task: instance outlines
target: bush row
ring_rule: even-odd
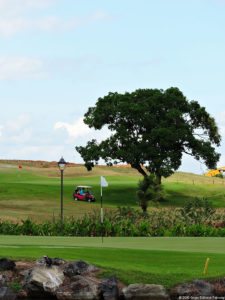
[[[16,223],[8,221],[0,221],[0,234],[11,235],[23,235],[46,236],[101,236],[102,233],[105,236],[123,236],[130,237],[141,236],[145,237],[156,236],[212,236],[225,237],[225,217],[223,212],[217,212],[211,208],[209,204],[204,202],[200,207],[195,207],[195,204],[189,204],[179,209],[151,209],[148,214],[144,214],[139,211],[132,208],[119,208],[116,210],[106,210],[104,216],[104,221],[102,225],[100,222],[100,215],[98,210],[80,219],[70,218],[65,219],[63,224],[57,219],[50,221],[46,221],[42,223],[37,223],[29,219]]]

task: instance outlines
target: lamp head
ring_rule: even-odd
[[[58,163],[58,166],[61,171],[63,171],[65,168],[67,163],[62,156]]]

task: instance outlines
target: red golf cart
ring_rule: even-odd
[[[80,201],[95,202],[96,200],[91,190],[92,187],[90,186],[77,186],[73,194],[73,197],[75,201]]]

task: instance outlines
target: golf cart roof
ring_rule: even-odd
[[[81,186],[77,186],[77,188],[93,188],[90,186],[83,186],[79,185]]]

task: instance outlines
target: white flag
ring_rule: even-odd
[[[102,187],[108,187],[108,183],[105,178],[106,177],[101,176],[100,181],[101,188]]]

